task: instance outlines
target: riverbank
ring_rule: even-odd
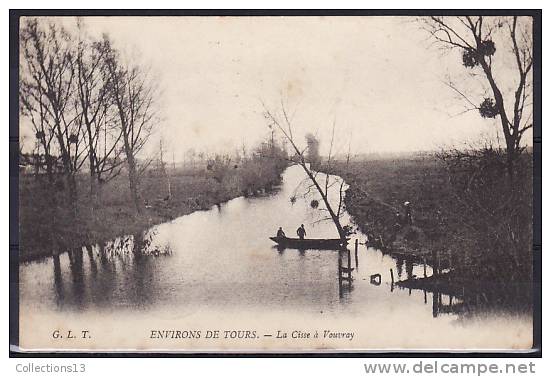
[[[63,192],[37,181],[31,176],[21,175],[19,187],[20,261],[28,261],[38,259],[84,245],[106,242],[119,236],[138,234],[153,226],[199,210],[207,210],[213,206],[243,195],[256,195],[271,190],[279,183],[286,164],[270,164],[270,170],[252,163],[244,166],[232,167],[221,174],[220,169],[213,171],[203,167],[189,167],[171,171],[170,179],[171,197],[167,193],[167,178],[152,172],[141,179],[140,194],[143,204],[142,213],[137,214],[130,200],[127,177],[120,175],[102,187],[101,198],[96,206],[92,206],[88,193],[89,187],[88,177],[82,175],[78,180],[79,197],[76,216],[72,209],[64,205],[65,197]]]
[[[349,186],[344,199],[346,209],[361,232],[374,238],[374,243],[386,253],[419,264],[425,263],[442,272],[431,278],[415,277],[399,284],[407,288],[418,289],[464,295],[464,291],[480,293],[490,302],[493,296],[502,301],[506,296],[524,305],[531,300],[531,278],[532,262],[530,245],[531,225],[529,221],[530,208],[530,175],[517,177],[525,180],[516,193],[518,199],[517,203],[505,200],[506,174],[501,174],[496,168],[483,166],[467,177],[452,174],[441,159],[431,156],[422,156],[407,158],[354,161],[347,166],[344,162],[334,164],[331,172],[344,178]],[[406,215],[405,202],[411,202],[411,225]],[[462,184],[466,179],[479,185],[466,189]],[[507,213],[515,213],[515,217],[507,217]],[[515,229],[508,234],[504,229]]]

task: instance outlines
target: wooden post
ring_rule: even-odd
[[[394,277],[393,270],[391,267],[390,272],[391,280],[391,284],[393,287],[394,283]]]
[[[351,260],[351,256],[349,248],[348,250],[347,248],[348,265],[348,280],[350,284],[352,281],[352,276]]]
[[[438,293],[434,291],[433,290],[432,297],[432,314],[435,319],[438,315],[438,301],[437,297]]]
[[[432,262],[433,272],[433,276],[437,276],[438,275],[437,264],[437,252],[436,250],[432,250]]]
[[[339,290],[341,289],[342,285],[342,255],[340,251],[339,250],[338,263],[338,272],[339,286]]]
[[[339,297],[342,298],[343,296],[343,291],[342,272],[342,253],[343,252],[339,251],[338,256],[338,281],[339,287],[338,285],[339,293]]]
[[[355,244],[355,265],[357,269],[358,267],[358,243],[359,245],[358,239],[356,239]]]
[[[427,269],[426,258],[423,258],[423,268],[424,278],[427,278]]]

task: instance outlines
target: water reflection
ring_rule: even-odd
[[[64,300],[64,293],[63,282],[61,273],[60,258],[56,253],[53,257],[54,280],[54,284],[56,301],[57,305],[61,305]]]
[[[143,234],[121,237],[102,245],[95,244],[72,250],[64,254],[52,256],[53,278],[53,284],[57,307],[72,306],[80,308],[84,308],[91,305],[104,306],[110,305],[113,301],[120,298],[120,293],[116,290],[123,287],[127,289],[124,295],[122,303],[127,303],[133,306],[142,306],[150,301],[155,288],[154,267],[152,257],[166,257],[171,255],[171,251],[168,245],[161,246],[153,243],[155,231],[150,231]],[[68,267],[68,276],[63,274],[64,266]],[[65,292],[66,286],[70,288],[70,292]]]
[[[76,249],[68,252],[69,259],[70,271],[71,271],[73,296],[78,306],[81,306],[84,298],[84,277],[83,260],[82,249]]]
[[[390,291],[393,292],[395,283],[401,290],[406,290],[411,297],[413,288],[420,277],[427,278],[431,278],[433,274],[432,268],[423,260],[414,256],[409,257],[402,254],[398,254],[395,259],[395,263],[398,279],[391,287]],[[416,288],[423,292],[423,303],[428,305],[428,295],[432,296],[432,317],[435,318],[442,314],[462,314],[464,310],[464,306],[462,301],[463,297],[454,296],[450,294],[444,295],[438,288],[438,284],[435,284],[430,291],[423,288]],[[443,298],[449,302],[444,305]],[[421,272],[422,267],[422,276]]]
[[[450,285],[449,281],[440,279],[436,280],[432,279],[434,273],[444,276],[449,272],[449,265],[434,272],[431,267],[427,265],[426,260],[414,256],[410,257],[402,255],[396,255],[395,263],[398,279],[395,285],[402,290],[406,290],[410,296],[413,290],[420,290],[423,294],[423,303],[427,304],[429,294],[432,298],[432,315],[434,319],[442,314],[465,315],[471,315],[477,312],[493,312],[507,310],[517,313],[530,313],[532,307],[531,298],[522,293],[527,289],[521,283],[515,287],[506,288],[492,285],[483,291],[464,287],[458,289],[457,285]],[[395,284],[391,284],[390,292],[393,292]]]
[[[339,297],[342,299],[344,295],[350,293],[353,289],[353,274],[354,269],[351,264],[351,253],[349,249],[345,248],[339,250],[338,263],[338,269],[339,291]]]

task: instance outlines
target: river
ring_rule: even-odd
[[[29,348],[106,349],[207,350],[285,350],[330,350],[336,348],[355,351],[374,349],[528,349],[532,342],[532,319],[527,315],[508,313],[463,313],[454,309],[461,306],[460,298],[397,288],[391,284],[390,269],[394,270],[396,280],[423,275],[423,267],[395,259],[360,243],[356,260],[354,240],[365,241],[365,234],[353,234],[349,244],[353,282],[339,284],[338,272],[339,256],[344,266],[348,264],[346,251],[278,249],[270,239],[281,225],[289,237],[301,223],[305,225],[308,238],[337,238],[333,222],[324,220],[326,212],[311,207],[311,199],[319,199],[309,186],[300,166],[291,166],[284,172],[281,187],[261,197],[237,198],[206,211],[199,211],[154,227],[141,239],[132,235],[99,245],[20,265],[20,345]],[[73,340],[53,338],[54,329],[79,331],[88,330],[93,337]],[[185,337],[159,339],[157,330],[185,330]],[[330,176],[331,202],[338,203],[339,177]],[[205,335],[216,330],[242,332],[208,340]],[[336,333],[354,333],[353,338],[323,337],[326,330]],[[144,254],[137,258],[132,250],[137,244]],[[293,331],[306,334],[304,338],[292,338]],[[374,274],[381,274],[381,283],[371,280]],[[351,222],[345,212],[341,222],[346,225]],[[255,336],[245,335],[244,330],[254,331]],[[324,184],[324,175],[318,174]]]

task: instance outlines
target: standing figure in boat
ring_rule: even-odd
[[[277,237],[280,238],[286,238],[286,236],[283,230],[282,231],[282,227],[279,227],[278,231],[277,232]]]
[[[306,232],[303,224],[301,224],[301,226],[297,229],[297,233],[298,237],[302,240],[306,236]]]

